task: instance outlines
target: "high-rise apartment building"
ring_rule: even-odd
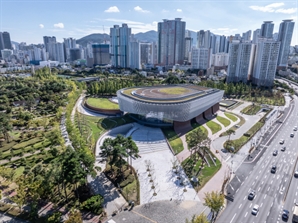
[[[288,58],[290,50],[290,46],[292,38],[294,28],[294,24],[293,20],[289,19],[291,20],[282,20],[284,21],[280,24],[278,36],[278,41],[280,41],[280,47],[278,61],[278,66],[282,67],[286,67],[288,64]]]
[[[138,40],[132,37],[130,41],[130,68],[135,69],[141,69],[140,54],[140,44]]]
[[[194,48],[192,49],[191,64],[193,69],[200,69],[207,70],[210,66],[211,62],[211,58],[210,49],[208,48]]]
[[[272,22],[273,21],[264,21],[261,27],[260,33],[260,37],[265,38],[271,38],[273,37],[273,33],[274,25]]]
[[[111,49],[110,49],[112,65],[116,67],[121,67],[126,68],[124,67],[129,67],[129,45],[131,33],[131,29],[130,27],[129,29],[127,24],[122,24],[122,27],[119,27],[119,25],[114,25],[114,27],[110,29],[110,36],[111,44],[110,42]]]
[[[74,61],[69,57],[71,57],[70,53],[70,49],[72,49],[77,48],[76,43],[76,39],[70,38],[64,38],[64,52],[66,59],[66,61],[71,62],[69,61]],[[78,52],[77,55],[78,57]]]
[[[183,64],[185,52],[185,29],[186,23],[179,18],[175,18],[175,20],[170,20],[164,19],[163,22],[159,22],[158,25],[158,64],[165,66],[173,66],[176,64]]]
[[[242,39],[244,41],[251,41],[251,30],[248,31],[244,33],[243,32]]]
[[[238,40],[231,42],[230,44],[228,64],[227,78],[227,82],[240,82],[246,83],[250,77],[252,72],[255,49],[255,45],[251,43],[247,42],[241,42]]]
[[[53,59],[56,61],[61,62],[59,63],[64,63],[65,61],[64,46],[64,44],[62,43],[57,43],[53,44],[54,46],[54,53],[53,57],[54,55]]]
[[[276,71],[279,52],[280,47],[280,43],[281,42],[272,40],[273,39],[260,38],[257,45],[254,63],[252,82],[257,85],[260,86],[272,87],[274,83],[274,80]]]
[[[200,48],[200,47],[205,48],[210,48],[211,42],[211,32],[209,30],[205,31],[203,30],[199,30],[201,31],[197,32],[197,47]]]
[[[48,36],[44,36],[43,39],[45,47],[47,52],[49,52],[49,48],[50,48],[49,44],[56,43],[56,37],[52,36],[53,37]]]
[[[74,61],[81,59],[82,59],[81,49],[79,48],[72,48],[70,49],[69,50],[69,61],[73,62]]]
[[[101,66],[104,65],[110,64],[110,58],[109,49],[110,45],[108,44],[92,44],[93,58],[94,59],[93,64],[94,66],[99,65]]]
[[[253,33],[253,38],[252,42],[253,44],[257,44],[258,38],[260,38],[260,35],[261,29],[256,29]]]
[[[219,52],[225,52],[226,37],[227,36],[221,35],[223,36],[219,36]]]
[[[192,40],[190,31],[186,31],[185,34],[185,49],[184,60],[189,63],[190,63],[191,51],[193,39]]]

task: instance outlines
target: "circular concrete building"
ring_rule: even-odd
[[[148,124],[162,126],[168,124],[174,125],[174,129],[181,128],[187,128],[191,126],[191,121],[194,117],[198,123],[203,118],[209,118],[219,110],[219,103],[222,98],[224,91],[216,89],[208,88],[196,85],[186,84],[184,85],[167,85],[147,87],[135,87],[122,89],[117,91],[117,95],[120,111],[127,112],[133,114],[143,120]]]

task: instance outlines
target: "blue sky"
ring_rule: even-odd
[[[295,22],[295,27],[292,39],[292,45],[298,45],[298,31],[297,27],[298,7],[298,0],[276,1],[249,1],[233,0],[227,1],[223,0],[185,1],[155,0],[140,0],[136,1],[126,0],[111,0],[107,1],[97,0],[88,0],[84,1],[70,0],[0,0],[0,31],[9,31],[13,41],[31,43],[43,43],[43,36],[56,36],[58,41],[62,41],[65,38],[72,37],[78,39],[84,36],[94,33],[103,33],[103,25],[106,33],[109,33],[109,28],[116,24],[127,23],[132,29],[132,33],[145,32],[151,30],[157,30],[157,23],[165,19],[183,18],[181,19],[186,22],[186,28],[195,31],[208,29],[215,34],[228,35],[232,35],[260,28],[263,21],[274,21],[274,32],[278,32],[279,26],[283,19],[293,19]]]

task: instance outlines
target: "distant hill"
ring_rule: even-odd
[[[157,42],[158,38],[158,36],[157,31],[152,30],[144,33],[138,33],[133,36],[141,42]]]
[[[87,36],[83,37],[80,39],[76,40],[76,43],[81,45],[83,46],[87,46],[87,43],[103,43],[106,39],[106,41],[110,41],[110,36],[107,34],[103,34],[98,33],[94,34],[91,34]]]
[[[77,44],[79,44],[83,46],[86,46],[88,42],[93,43],[102,43],[105,41],[103,40],[110,41],[110,36],[107,34],[103,34],[97,33],[95,34],[91,34],[82,38],[77,40]],[[157,42],[158,40],[158,36],[157,31],[152,30],[147,32],[134,34],[134,37],[140,41],[141,42]],[[189,31],[191,32],[191,36],[193,39],[193,44],[195,47],[197,40],[197,35],[195,31]]]
[[[15,45],[19,45],[19,43],[14,41],[11,41],[11,43]]]

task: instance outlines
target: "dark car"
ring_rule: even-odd
[[[284,145],[281,149],[281,151],[285,151],[286,149],[286,147]]]
[[[276,169],[277,169],[276,165],[273,165],[271,169],[271,173],[276,173]]]
[[[255,196],[255,191],[253,190],[249,193],[248,198],[249,200],[253,200]]]
[[[275,156],[279,153],[278,152],[276,149],[273,153],[274,157]]]
[[[289,211],[284,209],[282,215],[282,219],[287,220],[288,220],[289,216]]]

